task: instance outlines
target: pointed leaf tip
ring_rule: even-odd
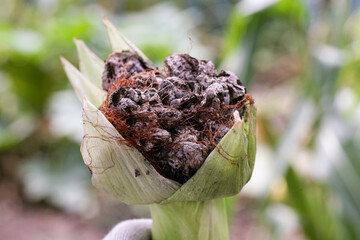
[[[82,40],[74,39],[77,49],[79,59],[79,63],[80,71],[96,86],[100,89],[102,89],[102,74],[104,70],[105,66],[105,63],[90,50]]]
[[[146,57],[144,53],[143,53],[130,41],[122,34],[118,31],[116,27],[104,16],[103,18],[103,22],[107,30],[108,35],[112,49],[113,52],[117,52],[128,51],[135,53],[149,66],[153,66],[152,62]]]
[[[83,101],[84,97],[88,98],[95,106],[99,107],[102,103],[102,102],[105,98],[106,94],[106,92],[97,87],[91,82],[77,69],[68,61],[64,58],[60,57],[64,70],[74,89],[79,100],[83,103]]]

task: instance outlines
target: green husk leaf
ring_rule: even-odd
[[[99,88],[102,89],[102,74],[104,70],[105,65],[104,61],[99,58],[88,48],[84,42],[80,40],[74,39],[77,49],[79,60],[79,66],[80,70],[84,75],[86,77]]]
[[[83,112],[84,134],[81,150],[84,161],[91,171],[93,185],[98,188],[102,189],[124,202],[130,204],[142,204],[157,203],[162,201],[174,193],[181,186],[176,182],[165,178],[159,174],[137,149],[127,144],[123,138],[106,118],[95,106],[85,99]]]
[[[143,61],[149,66],[153,66],[152,62],[131,42],[123,35],[119,32],[113,24],[105,17],[103,17],[103,22],[107,30],[108,35],[112,49],[113,52],[117,52],[128,51],[135,53],[142,58]]]
[[[86,98],[90,100],[92,104],[93,104],[97,107],[99,107],[102,103],[106,96],[106,92],[96,86],[89,80],[77,69],[69,62],[64,58],[60,57],[64,69],[75,91],[77,96],[82,103],[84,104],[84,103],[83,99]]]
[[[250,179],[254,165],[256,148],[255,123],[256,125],[256,109],[254,105],[246,105],[245,114],[243,120],[238,120],[230,130],[223,138],[214,150],[212,151],[196,174],[184,184],[169,198],[161,203],[167,203],[187,201],[199,201],[216,198],[231,196],[239,193],[242,188]]]
[[[179,202],[167,204],[154,204],[150,205],[151,215],[153,220],[152,229],[152,240],[165,240],[169,239],[176,240],[190,239],[197,240],[217,240],[219,239],[224,240],[229,239],[227,219],[225,207],[224,199],[212,199],[212,200],[193,202]]]

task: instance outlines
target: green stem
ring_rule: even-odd
[[[164,240],[168,239],[177,240],[183,240],[187,239],[198,240],[216,240],[220,239],[225,240],[229,239],[228,230],[228,225],[226,213],[225,202],[223,198],[217,199],[195,202],[179,202],[167,204],[156,204],[150,205],[151,215],[153,220],[152,231],[152,240]]]

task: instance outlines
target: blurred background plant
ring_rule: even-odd
[[[198,58],[210,59],[221,69],[234,70],[254,97],[258,108],[258,152],[253,178],[239,196],[228,199],[228,205],[232,239],[281,239],[360,239],[360,165],[360,31],[359,0],[204,0],[171,1],[149,0],[98,1],[52,0],[2,0],[0,5],[0,239],[38,239],[42,237],[49,239],[99,239],[117,222],[129,218],[149,216],[148,210],[140,206],[127,206],[102,193],[97,192],[91,186],[89,173],[80,156],[79,145],[82,137],[81,106],[73,93],[57,58],[61,55],[77,63],[73,38],[82,39],[99,56],[105,59],[111,50],[100,18],[105,15],[158,66],[171,52],[188,53]]]

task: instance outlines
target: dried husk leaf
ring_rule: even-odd
[[[106,92],[98,87],[88,79],[77,69],[69,62],[64,58],[60,57],[64,69],[76,93],[76,94],[80,101],[84,104],[83,99],[85,98],[89,99],[89,101],[97,107],[101,105],[104,100],[106,96]]]
[[[167,203],[187,201],[199,201],[236,195],[249,180],[252,174],[255,159],[256,147],[256,137],[255,133],[256,115],[256,109],[254,105],[246,105],[245,114],[242,120],[236,121],[234,125],[210,154],[195,175],[184,184],[170,197],[161,203]]]
[[[81,148],[82,155],[85,163],[92,172],[92,182],[95,187],[102,189],[124,202],[130,204],[141,204],[158,203],[166,199],[176,191],[181,186],[177,182],[167,179],[160,175],[136,148],[127,145],[122,137],[101,112],[92,104],[86,99],[84,99],[83,115],[84,129],[84,136]]]
[[[88,48],[84,42],[80,40],[74,39],[77,49],[79,60],[79,64],[80,72],[92,82],[96,86],[100,89],[102,89],[102,75],[104,70],[105,64],[103,60],[102,60],[98,57]]]
[[[153,66],[152,62],[131,42],[123,35],[119,32],[113,24],[105,17],[103,17],[103,22],[106,28],[110,42],[112,49],[113,52],[117,52],[128,51],[135,53],[142,58],[145,63],[149,66]]]

